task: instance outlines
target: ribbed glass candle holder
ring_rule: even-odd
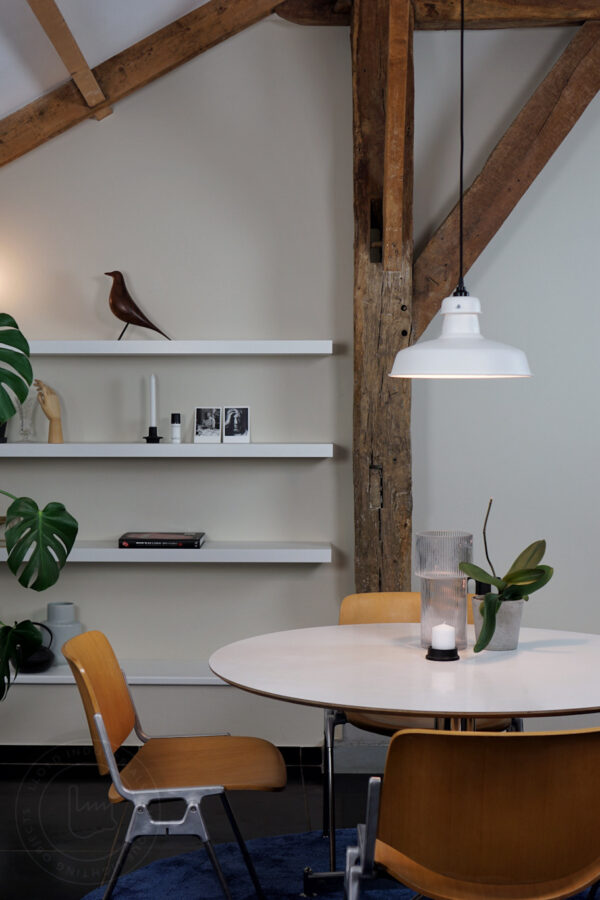
[[[421,580],[421,647],[431,646],[432,627],[445,622],[455,628],[457,649],[464,649],[466,644],[467,594],[467,578],[459,569],[460,562],[471,562],[473,535],[463,531],[429,531],[416,534],[415,573]]]

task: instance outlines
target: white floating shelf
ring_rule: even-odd
[[[221,458],[225,459],[258,458],[333,458],[333,443],[217,443],[147,444],[143,442],[131,443],[69,443],[57,444],[16,442],[0,444],[0,458],[88,458],[92,457],[109,458]]]
[[[171,341],[147,340],[132,341],[102,340],[59,340],[37,341],[29,341],[31,355],[52,356],[56,355],[99,356],[117,355],[126,356],[203,355],[331,355],[333,351],[333,344],[331,340],[176,340]]]
[[[164,549],[160,548],[126,549],[119,548],[114,541],[77,541],[68,559],[68,563],[132,563],[137,564],[160,563],[220,563],[307,564],[332,563],[332,548],[330,544],[310,542],[224,542],[208,541],[199,549]],[[0,547],[0,562],[6,561],[7,551],[5,547]]]
[[[207,662],[192,660],[123,660],[121,664],[130,685],[179,685],[228,686],[211,672]],[[74,679],[66,661],[63,665],[54,666],[45,672],[28,674],[20,673],[15,680],[15,684],[74,684]]]

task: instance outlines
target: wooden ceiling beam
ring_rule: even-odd
[[[600,89],[600,22],[588,22],[580,28],[573,39],[494,149],[482,170],[464,196],[464,266],[467,271],[492,239],[505,220],[575,124]],[[417,258],[414,270],[413,321],[413,342],[419,338],[438,310],[442,299],[453,291],[458,279],[458,247],[459,231],[458,203]]]
[[[388,377],[396,351],[408,345],[411,328],[412,266],[413,113],[412,12],[410,0],[354,0],[352,32],[354,127],[354,208],[355,214],[353,467],[355,510],[355,582],[357,591],[409,590],[411,579],[411,540],[412,514],[410,424],[410,381]],[[393,227],[387,252],[394,271],[385,271],[382,261],[382,215],[385,180],[398,192],[387,212]],[[398,108],[390,111],[389,104],[398,104]]]
[[[88,107],[92,108],[105,103],[106,98],[91,70],[73,35],[54,0],[26,0],[75,83]],[[103,105],[102,109],[95,113],[95,118],[102,119],[113,111],[108,105]]]
[[[579,25],[588,20],[600,17],[600,6],[597,0],[524,0],[465,0],[465,27],[469,29],[485,29],[570,25]],[[443,30],[460,28],[460,0],[413,0],[415,9],[415,28],[427,30]]]
[[[105,96],[107,105],[111,105],[205,51],[273,13],[283,0],[211,0],[207,3],[137,43],[94,68],[93,74]],[[95,114],[100,107],[90,110],[73,83],[69,82],[0,121],[0,166],[8,163]]]
[[[583,2],[576,0],[465,0],[465,24],[467,29],[487,29],[571,25],[580,25],[587,20],[600,18],[600,11],[598,0]],[[351,21],[351,0],[287,0],[278,10],[278,15],[294,23],[304,25],[349,25]],[[415,28],[421,30],[449,30],[460,28],[460,0],[413,0],[415,19]]]
[[[351,0],[287,0],[276,10],[279,16],[295,24],[329,26],[350,25],[352,4]]]

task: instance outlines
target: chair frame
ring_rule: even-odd
[[[93,718],[114,787],[121,797],[134,805],[124,841],[102,899],[109,900],[134,840],[143,836],[189,835],[198,837],[203,844],[227,900],[231,900],[231,894],[221,867],[216,856],[201,809],[202,800],[207,796],[219,795],[258,897],[264,900],[265,896],[255,869],[223,785],[213,785],[135,790],[127,789],[122,781],[103,718],[99,712]],[[183,800],[186,804],[185,812],[180,819],[155,819],[150,812],[150,803],[167,800]],[[152,739],[142,730],[136,708],[127,685],[135,715],[134,731],[143,744]]]
[[[109,773],[116,792],[133,807],[125,838],[103,894],[103,900],[110,900],[117,881],[133,843],[138,837],[149,836],[185,835],[196,836],[203,843],[226,900],[232,900],[231,893],[213,847],[201,808],[202,801],[208,796],[219,795],[221,801],[259,900],[266,900],[257,874],[240,829],[228,799],[225,787],[221,784],[134,789],[127,788],[122,780],[104,718],[100,712],[94,712],[90,723],[95,729],[99,745],[95,748],[100,770]],[[150,807],[155,801],[182,800],[187,808],[180,819],[158,819],[153,816]],[[125,673],[120,669],[133,715],[133,729],[139,740],[145,744],[153,739],[143,730]],[[205,737],[228,736],[228,732],[194,735],[194,737]],[[101,766],[97,750],[101,748],[105,764]],[[169,739],[180,737],[175,735],[168,735]]]

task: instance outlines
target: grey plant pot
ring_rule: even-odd
[[[526,601],[522,599],[520,600],[502,602],[497,614],[495,631],[491,640],[486,649],[497,651],[505,651],[517,649],[523,608]],[[482,596],[474,595],[472,599],[474,624],[476,637],[478,639],[483,623],[483,618],[479,610],[482,600]]]

